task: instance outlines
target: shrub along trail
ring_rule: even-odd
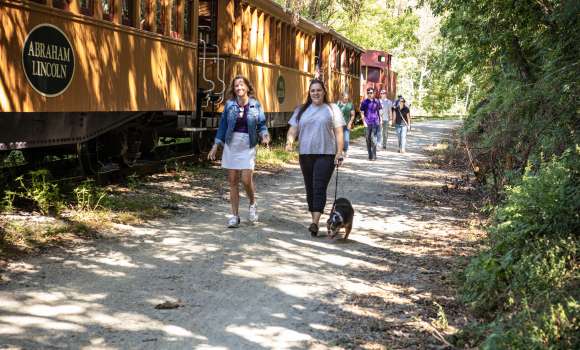
[[[63,348],[80,349],[284,349],[369,348],[421,349],[446,347],[445,337],[467,322],[465,312],[457,300],[452,273],[473,251],[476,239],[469,227],[473,220],[461,189],[442,192],[445,179],[461,175],[424,165],[429,158],[424,148],[445,137],[459,123],[450,121],[418,122],[410,136],[408,154],[395,153],[394,137],[390,141],[388,151],[381,151],[377,162],[368,162],[363,138],[355,142],[340,175],[339,196],[350,198],[356,210],[355,225],[348,242],[333,242],[324,237],[325,228],[321,228],[322,237],[311,238],[307,231],[308,220],[300,171],[296,165],[289,165],[281,172],[260,171],[257,175],[260,223],[252,226],[246,222],[247,201],[242,197],[242,226],[236,229],[224,228],[229,208],[224,176],[171,178],[160,176],[146,186],[171,193],[176,199],[176,215],[135,226],[117,225],[114,233],[104,233],[100,239],[82,242],[9,264],[2,272],[0,287],[0,348],[43,349]],[[329,190],[329,208],[334,192],[334,177]]]

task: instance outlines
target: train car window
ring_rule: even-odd
[[[162,5],[160,0],[156,0],[155,18],[156,24],[156,32],[160,34],[164,34],[164,19],[165,9]]]
[[[101,0],[102,12],[102,19],[111,21],[113,17],[113,12],[114,6],[113,1],[115,0]]]
[[[146,18],[147,18],[147,14],[149,10],[149,1],[145,0],[141,0],[140,3],[140,10],[139,27],[140,29],[147,30],[149,29],[148,26]]]
[[[53,0],[53,7],[56,8],[61,9],[63,10],[68,8],[68,2],[65,0]]]
[[[170,0],[171,16],[171,24],[170,31],[171,37],[179,39],[180,35],[180,34],[177,27],[178,23],[178,16],[177,1],[173,0]]]
[[[199,11],[198,18],[198,26],[204,26],[209,28],[209,44],[217,45],[217,13],[218,9],[217,4],[217,0],[199,0],[198,7]]]
[[[372,67],[368,67],[367,80],[367,81],[372,82],[376,82],[377,84],[380,80],[380,76],[381,70],[380,68]]]
[[[93,8],[94,0],[79,0],[79,9],[81,13],[88,16],[92,16],[93,14]]]
[[[134,12],[133,8],[134,0],[122,0],[122,4],[121,13],[122,24],[129,26],[134,26],[133,19],[133,12]]]
[[[191,28],[191,14],[193,4],[193,0],[187,0],[185,1],[184,12],[184,31],[183,36],[184,40],[192,41]]]
[[[379,55],[378,58],[378,62],[382,62],[382,63],[386,62],[386,57],[381,55]]]

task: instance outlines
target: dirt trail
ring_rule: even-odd
[[[192,187],[171,187],[167,189],[189,198],[174,217],[135,227],[125,227],[126,233],[116,238],[101,239],[11,264],[3,274],[4,283],[0,285],[0,348],[35,349],[273,349],[380,348],[410,349],[437,348],[445,345],[431,323],[437,316],[437,303],[444,307],[451,332],[461,316],[448,283],[450,270],[457,257],[465,253],[467,245],[460,233],[467,219],[446,203],[428,207],[408,198],[410,189],[421,187],[440,188],[446,172],[418,167],[416,161],[425,159],[424,146],[439,142],[458,122],[441,121],[417,123],[409,138],[410,147],[405,155],[394,152],[394,140],[390,141],[390,151],[381,151],[377,162],[368,162],[363,140],[356,141],[341,172],[339,196],[350,198],[356,209],[355,228],[348,242],[336,243],[322,237],[311,239],[307,231],[308,216],[305,207],[302,180],[298,166],[291,166],[283,174],[257,175],[261,223],[253,226],[244,221],[239,229],[225,229],[228,206],[221,191],[191,197]],[[177,302],[175,309],[159,310],[154,307],[165,301]],[[247,215],[247,201],[242,198],[242,219]],[[334,192],[333,183],[329,188],[329,202]]]

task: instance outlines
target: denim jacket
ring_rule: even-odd
[[[258,132],[261,138],[262,138],[269,134],[266,124],[266,117],[260,104],[255,98],[249,98],[249,109],[247,119],[248,133],[250,142],[249,147],[254,148],[258,142]],[[235,100],[231,99],[226,101],[214,143],[220,145],[222,145],[231,141],[235,126],[239,113],[239,108]]]

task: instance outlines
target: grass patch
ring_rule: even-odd
[[[136,225],[152,219],[165,218],[171,216],[185,198],[175,192],[191,186],[191,182],[197,178],[182,170],[179,182],[173,175],[154,177],[144,179],[133,176],[127,180],[127,184],[103,187],[96,185],[94,181],[88,180],[71,188],[57,188],[55,184],[49,183],[43,173],[42,180],[29,185],[20,178],[18,192],[8,192],[4,199],[3,213],[0,217],[0,258],[11,258],[35,252],[47,246],[60,245],[65,242],[80,238],[93,238],[102,233],[115,233],[121,229],[116,224]],[[58,206],[59,210],[51,213],[45,209],[53,205]]]
[[[350,130],[350,140],[352,140],[366,136],[365,135],[365,129],[364,125],[358,125],[360,126],[355,126],[354,128]]]
[[[283,145],[273,145],[272,147],[266,148],[262,147],[258,147],[257,152],[256,161],[258,168],[275,169],[277,170],[282,168],[285,164],[298,161],[298,156],[297,152],[286,152]]]

